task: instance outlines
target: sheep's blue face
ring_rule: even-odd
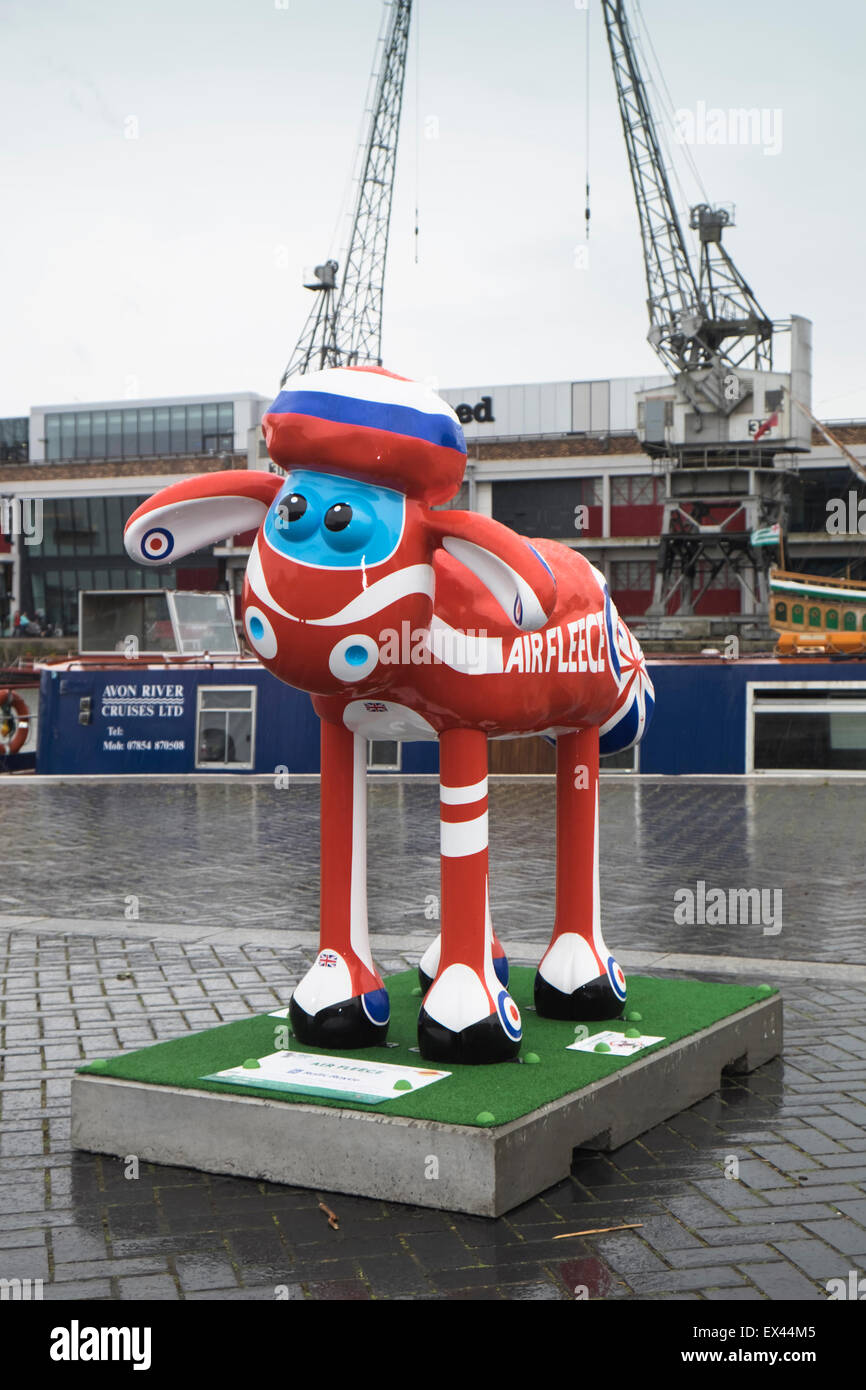
[[[404,532],[406,498],[400,493],[384,487],[299,468],[291,472],[269,511],[263,526],[264,539],[272,550],[302,564],[328,569],[367,568],[387,560],[396,550]]]

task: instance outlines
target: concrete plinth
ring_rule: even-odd
[[[718,1090],[722,1071],[749,1072],[780,1053],[782,1044],[782,1005],[779,996],[772,996],[505,1125],[485,1127],[446,1124],[385,1114],[150,1084],[94,1074],[76,1075],[72,1083],[72,1143],[81,1149],[156,1163],[492,1217],[499,1216],[568,1176],[575,1148],[615,1149]]]

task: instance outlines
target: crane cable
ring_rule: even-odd
[[[415,120],[416,140],[415,179],[414,236],[414,261],[417,266],[419,259],[419,202],[421,154],[420,79],[420,0],[416,0],[415,7]]]
[[[589,180],[590,142],[590,8],[587,2],[585,9],[586,20],[585,27],[585,149],[585,241],[589,242],[591,212],[590,207],[590,184]]]

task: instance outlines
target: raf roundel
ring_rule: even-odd
[[[170,555],[174,547],[174,539],[170,531],[162,527],[155,527],[147,531],[141,541],[142,554],[147,558],[153,560],[163,560]]]
[[[497,1006],[500,1020],[507,1035],[515,1041],[520,1039],[522,1035],[522,1028],[520,1014],[516,1004],[506,991],[502,989],[497,1000]]]
[[[607,974],[615,994],[622,1000],[626,999],[627,988],[625,976],[623,971],[612,955],[608,957],[607,966]]]

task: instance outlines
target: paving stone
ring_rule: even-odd
[[[779,1261],[756,1264],[740,1264],[739,1268],[745,1276],[772,1300],[813,1301],[826,1296],[817,1286],[789,1264]]]
[[[824,1280],[833,1277],[846,1277],[847,1271],[842,1270],[843,1261],[838,1251],[831,1249],[821,1242],[809,1239],[792,1240],[776,1242],[775,1249],[786,1259],[800,1268],[809,1278]]]
[[[156,1275],[141,1277],[124,1277],[118,1281],[120,1299],[133,1301],[152,1300],[174,1301],[181,1297],[174,1279],[169,1275]]]
[[[667,1292],[729,1287],[743,1284],[744,1280],[741,1274],[729,1266],[718,1265],[689,1270],[670,1270],[663,1273],[645,1274],[639,1273],[628,1277],[628,1283],[635,1292],[641,1295],[662,1291]]]
[[[866,1230],[845,1217],[804,1223],[805,1229],[829,1244],[839,1251],[866,1260]]]

